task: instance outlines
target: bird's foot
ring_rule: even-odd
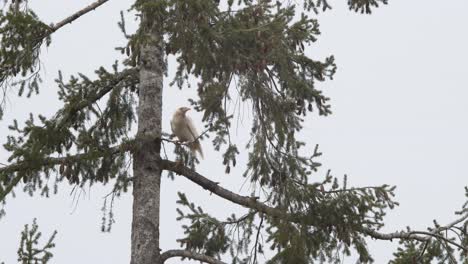
[[[173,169],[175,169],[179,167],[183,166],[183,161],[181,160],[177,160],[173,163],[175,163],[172,168]]]

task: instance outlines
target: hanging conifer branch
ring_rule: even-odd
[[[130,111],[132,106],[131,98],[126,98],[125,94],[133,93],[129,90],[135,89],[138,82],[138,70],[131,68],[118,73],[116,65],[114,65],[114,73],[107,72],[103,67],[96,71],[99,77],[96,81],[92,81],[81,75],[82,81],[72,77],[69,83],[64,83],[60,74],[57,82],[60,88],[59,97],[66,103],[64,107],[58,111],[54,118],[48,120],[39,116],[43,126],[36,125],[32,117],[26,123],[25,128],[19,128],[16,120],[10,129],[19,133],[17,137],[9,136],[5,148],[11,152],[9,161],[17,161],[16,165],[11,165],[0,170],[0,175],[4,173],[3,180],[7,179],[5,174],[16,169],[28,169],[26,175],[20,175],[12,180],[3,183],[5,187],[4,196],[23,178],[33,172],[39,171],[41,166],[60,161],[50,156],[59,155],[68,152],[74,143],[78,152],[93,153],[108,149],[113,145],[117,144],[125,134],[134,118]],[[90,111],[99,117],[100,113],[96,112],[93,105],[112,90],[118,91],[110,98],[102,118],[98,118],[93,127],[87,128],[84,123],[90,119]],[[108,162],[108,158],[103,160],[105,164],[101,164],[101,168],[96,171],[100,173],[99,179],[103,177],[102,172],[107,168],[114,167],[118,164]],[[35,170],[18,165],[30,162]],[[73,134],[70,127],[74,128],[78,135]],[[101,138],[100,143],[96,141],[98,134]],[[98,159],[101,155],[97,155],[94,159]],[[76,159],[76,162],[86,160]]]
[[[40,20],[34,12],[28,9],[18,12],[20,1],[17,1],[4,13],[0,11],[0,42],[4,46],[9,46],[9,49],[2,49],[0,52],[0,86],[3,91],[2,97],[0,103],[0,119],[1,119],[7,93],[7,88],[11,85],[20,87],[18,94],[22,95],[26,86],[29,90],[28,97],[34,92],[39,93],[39,84],[42,80],[40,76],[40,62],[39,58],[40,50],[43,44],[50,45],[52,34],[67,24],[71,23],[87,13],[97,8],[109,0],[100,0],[93,3],[61,21],[55,24],[47,25]],[[21,79],[15,81],[13,80],[20,75]],[[27,28],[28,33],[24,32]]]
[[[33,162],[29,161],[25,161],[5,166],[0,168],[0,203],[22,179],[32,174],[50,169],[56,166],[60,166],[60,171],[64,171],[64,166],[68,166],[78,162],[89,160],[95,160],[107,156],[112,156],[118,153],[125,152],[131,150],[134,141],[129,141],[117,146],[104,150],[90,151],[90,152],[71,155],[64,157],[50,157],[39,160]]]
[[[301,213],[287,212],[283,210],[269,206],[259,201],[257,197],[249,197],[240,195],[223,188],[217,183],[212,181],[193,170],[179,163],[166,160],[161,160],[161,164],[165,170],[169,170],[181,175],[205,189],[223,198],[232,202],[265,214],[274,217],[282,219],[303,225],[311,225]],[[433,238],[441,240],[455,246],[464,252],[468,252],[468,247],[464,246],[462,240],[459,244],[438,234],[441,232],[447,230],[468,219],[468,210],[464,209],[462,216],[458,219],[445,226],[439,227],[431,231],[405,231],[390,233],[380,233],[373,229],[366,226],[362,226],[356,231],[376,239],[383,240],[391,240],[395,239],[406,240],[414,240],[424,242],[431,240]]]
[[[20,171],[25,170],[29,171],[39,169],[43,166],[51,166],[69,163],[73,163],[75,161],[88,158],[92,158],[103,155],[104,153],[108,153],[113,154],[124,151],[129,151],[134,141],[128,141],[118,146],[112,147],[104,151],[100,151],[84,153],[62,157],[49,157],[37,162],[37,164],[32,164],[29,162],[25,161],[8,165],[0,168],[0,175],[3,175]]]

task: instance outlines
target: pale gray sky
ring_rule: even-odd
[[[468,37],[466,33],[468,2],[463,0],[415,0],[411,1],[391,0],[389,5],[376,10],[371,17],[348,12],[345,0],[334,2],[334,9],[319,17],[322,34],[316,46],[310,48],[309,53],[314,58],[335,54],[339,68],[334,80],[321,84],[321,88],[331,97],[334,114],[328,118],[308,117],[303,135],[310,146],[319,143],[324,154],[321,160],[324,170],[330,168],[335,175],[348,174],[351,185],[379,185],[385,183],[398,186],[396,194],[401,206],[387,214],[385,231],[392,231],[410,226],[421,229],[431,224],[434,217],[444,223],[454,218],[452,213],[464,203],[464,186],[468,184],[468,162],[467,85]],[[45,237],[57,228],[58,234],[52,263],[129,263],[131,216],[131,193],[117,200],[115,207],[116,221],[111,234],[100,232],[102,198],[110,191],[111,186],[93,188],[80,198],[75,211],[69,186],[63,185],[56,196],[46,199],[38,196],[30,197],[17,190],[17,198],[8,197],[6,208],[7,216],[0,221],[0,260],[8,264],[15,263],[20,230],[36,216]],[[112,48],[125,43],[116,24],[119,18],[119,11],[128,9],[132,1],[111,1],[54,34],[52,45],[42,53],[45,81],[40,95],[29,99],[17,99],[12,93],[4,120],[0,122],[1,143],[5,142],[7,127],[13,119],[24,120],[30,112],[53,115],[59,108],[54,81],[60,68],[65,76],[79,72],[90,74],[100,65],[109,66],[121,55]],[[175,238],[181,236],[180,224],[175,222],[176,191],[185,191],[190,199],[203,205],[206,211],[221,217],[244,210],[212,196],[184,179],[168,180],[164,178],[162,188],[161,249],[178,248]],[[243,182],[241,165],[225,176],[218,153],[213,151],[207,141],[203,143],[206,159],[198,168],[201,172],[231,190],[238,191]],[[31,6],[45,22],[57,22],[92,1],[62,1],[45,0],[29,2]],[[193,89],[180,91],[166,86],[164,97],[164,129],[169,130],[168,119],[176,106],[183,104],[195,94]],[[386,263],[391,256],[398,242],[377,242],[369,244],[377,263]],[[244,143],[249,123],[245,123],[234,136]],[[0,161],[5,162],[7,155],[5,150],[0,150]],[[242,154],[237,164],[245,164],[247,156]],[[355,259],[350,257],[344,263],[354,263]],[[200,115],[194,115],[195,120],[200,120]],[[247,192],[247,184],[241,191]]]

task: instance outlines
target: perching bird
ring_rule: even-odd
[[[182,142],[186,142],[194,155],[198,152],[203,159],[203,152],[199,140],[199,135],[190,117],[185,114],[191,109],[187,107],[179,107],[174,113],[171,122],[171,128],[174,135]]]

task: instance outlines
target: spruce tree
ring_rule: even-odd
[[[305,51],[320,36],[319,25],[314,15],[332,8],[326,0],[279,1],[259,0],[218,1],[214,0],[136,0],[131,9],[138,14],[140,25],[135,33],[127,34],[124,17],[119,25],[128,41],[120,50],[127,58],[108,69],[102,67],[96,70],[97,78],[93,79],[81,74],[65,78],[59,73],[56,82],[63,107],[52,118],[31,114],[25,125],[14,122],[4,148],[10,152],[9,163],[0,168],[0,201],[5,203],[8,196],[23,182],[24,190],[32,194],[50,194],[60,183],[80,186],[112,183],[116,195],[126,195],[131,190],[133,194],[133,210],[131,264],[159,264],[177,256],[209,263],[259,263],[258,254],[271,251],[270,263],[341,263],[340,255],[355,252],[362,264],[374,261],[365,242],[367,238],[382,240],[399,240],[401,245],[391,263],[431,263],[434,259],[442,263],[468,263],[468,202],[462,206],[453,222],[442,224],[434,222],[434,226],[422,231],[410,229],[382,234],[385,212],[398,204],[394,198],[395,186],[350,187],[347,178],[334,178],[329,171],[324,181],[316,182],[313,177],[320,165],[318,159],[321,154],[317,146],[309,146],[298,140],[306,114],[326,116],[332,113],[329,99],[319,89],[317,84],[333,77],[336,67],[333,55],[321,61],[305,56]],[[248,152],[248,161],[242,176],[263,191],[261,196],[243,196],[197,172],[198,159],[186,149],[187,142],[177,142],[162,128],[162,103],[163,80],[167,67],[166,56],[176,56],[177,71],[172,84],[182,89],[193,76],[197,81],[198,97],[191,100],[192,107],[203,114],[204,130],[200,137],[222,155],[226,175],[235,166],[240,151]],[[54,25],[44,24],[28,6],[26,0],[6,1],[4,10],[0,11],[0,85],[4,92],[16,87],[21,95],[38,93],[41,87],[40,50],[53,42],[53,33],[64,27],[109,1],[99,0]],[[238,204],[248,209],[246,215],[233,215],[226,219],[217,219],[189,200],[187,194],[179,193],[178,220],[183,222],[185,236],[179,239],[180,249],[162,251],[159,239],[161,177],[165,171],[171,177],[183,177],[230,203]],[[234,95],[239,95],[240,103],[248,105],[252,120],[249,144],[240,146],[230,138],[235,113],[228,111],[226,104],[233,101]],[[368,14],[388,0],[347,0],[351,11]],[[174,157],[170,160],[162,148],[169,143],[175,145]],[[136,135],[128,135],[133,124],[138,126]],[[105,106],[102,110],[96,104],[105,100]],[[50,241],[43,251],[49,255]],[[258,239],[260,232],[265,234],[265,240]],[[127,170],[129,161],[133,166],[133,171]],[[25,243],[33,243],[25,237]]]

